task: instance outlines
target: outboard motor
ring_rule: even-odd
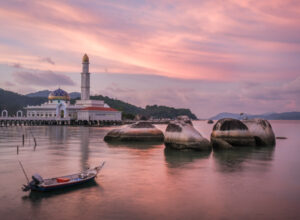
[[[29,191],[31,188],[29,184],[27,185],[23,184],[23,187],[21,189],[25,192]]]
[[[44,182],[43,178],[38,174],[34,174],[32,177],[32,181],[27,185],[23,185],[22,190],[24,191],[28,191],[36,187],[38,187],[36,186]]]
[[[35,185],[37,185],[45,181],[43,179],[39,174],[35,174],[32,176],[33,182],[34,180]]]

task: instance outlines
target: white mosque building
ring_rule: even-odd
[[[68,93],[60,88],[56,90],[51,92],[48,97],[48,102],[45,103],[39,106],[29,106],[25,107],[27,117],[43,119],[44,118],[62,118],[68,120],[105,121],[121,121],[121,112],[115,109],[111,108],[106,104],[102,101],[98,100],[90,100],[90,84],[89,61],[89,57],[85,54],[82,60],[81,87],[81,99],[77,100],[75,104],[70,104],[70,97]]]

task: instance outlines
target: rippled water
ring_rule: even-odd
[[[102,141],[109,128],[73,127],[0,127],[0,209],[1,219],[179,219],[300,219],[299,205],[300,201],[300,138],[299,134],[300,122],[296,121],[270,121],[277,136],[287,136],[287,140],[278,140],[275,148],[253,148],[234,151],[205,153],[197,152],[181,152],[168,150],[161,144],[138,144],[110,145]],[[21,185],[26,182],[17,160],[21,160],[28,174],[38,173],[45,177],[59,176],[80,171],[90,166],[95,166],[106,160],[106,165],[94,183],[68,190],[63,190],[51,193],[25,193],[20,190]],[[194,122],[195,126],[205,137],[209,137],[212,126],[204,122]],[[32,134],[37,140],[37,146],[34,152]],[[25,147],[21,146],[23,132],[26,136]],[[164,130],[166,125],[157,125],[160,129]],[[19,145],[19,155],[15,154]]]

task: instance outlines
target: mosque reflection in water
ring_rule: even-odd
[[[45,131],[49,133],[45,135],[48,135],[49,139],[50,144],[51,143],[64,144],[68,142],[70,137],[69,132],[70,134],[70,129],[69,129],[65,126],[49,126],[47,130]]]
[[[83,170],[89,168],[88,160],[89,158],[89,147],[90,129],[92,128],[86,127],[80,127],[80,149],[81,155],[80,159],[81,163],[81,167]]]
[[[74,128],[63,126],[50,126],[46,129],[45,133],[48,137],[51,149],[52,148],[59,149],[63,149],[68,147],[68,146],[72,147],[74,141],[79,139],[80,155],[80,166],[82,170],[89,168],[88,160],[89,158],[89,147],[91,128],[89,127],[78,127]],[[59,150],[60,154],[64,152],[60,151]]]

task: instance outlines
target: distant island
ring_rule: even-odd
[[[253,114],[243,114],[241,117],[240,113],[232,113],[224,112],[209,118],[212,120],[218,120],[224,118],[230,118],[239,119],[247,117],[248,119],[255,118],[260,118],[270,120],[300,120],[300,112],[292,112],[274,113],[270,113],[251,115]]]
[[[109,106],[122,112],[122,119],[133,119],[139,116],[143,119],[154,118],[156,119],[167,118],[173,119],[180,115],[186,115],[195,120],[197,119],[196,115],[192,113],[190,109],[180,108],[176,108],[165,106],[152,105],[148,105],[144,108],[139,107],[123,101],[117,99],[113,99],[109,97],[100,95],[92,96],[91,97],[92,100],[102,100],[106,102]],[[18,110],[22,110],[25,106],[30,105],[39,105],[48,101],[48,96],[51,91],[47,90],[40,91],[32,93],[25,95],[21,95],[17,93],[1,89],[0,90],[0,111],[7,109],[10,115],[14,115]],[[71,99],[71,103],[75,103],[76,100],[80,98],[80,92],[73,92],[69,94]]]
[[[137,115],[144,119],[153,118],[157,119],[164,118],[168,118],[173,119],[180,115],[185,115],[189,116],[192,120],[197,120],[196,114],[192,113],[190,109],[180,108],[175,108],[166,106],[152,105],[148,105],[144,108],[139,107],[123,101],[105,96],[99,95],[91,96],[91,99],[96,100],[102,100],[106,102],[109,106],[123,112],[122,113],[123,119],[134,119]],[[9,114],[13,115],[19,110],[23,108],[28,105],[39,105],[48,101],[48,96],[51,91],[47,90],[43,90],[25,95],[21,95],[17,93],[5,90],[0,88],[0,112],[5,109],[8,110]],[[214,120],[218,120],[224,118],[231,118],[240,119],[246,117],[250,119],[253,118],[261,118],[269,120],[300,120],[300,112],[288,112],[276,113],[254,114],[246,114],[242,116],[238,113],[233,113],[223,112],[209,118],[209,119]],[[69,94],[71,99],[71,103],[75,103],[76,99],[80,99],[80,92],[72,92]]]

